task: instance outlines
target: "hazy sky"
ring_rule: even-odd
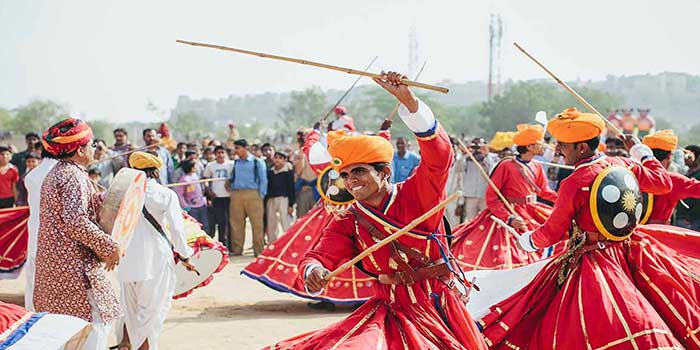
[[[380,57],[374,70],[391,68],[406,71],[408,62],[408,37],[412,25],[417,33],[420,60],[429,60],[421,81],[434,82],[446,79],[455,81],[486,80],[488,72],[488,22],[491,11],[501,12],[504,23],[502,72],[504,79],[543,78],[544,74],[511,46],[517,40],[564,79],[599,79],[608,74],[638,74],[670,71],[700,74],[700,48],[698,44],[700,1],[601,0],[571,1],[516,0],[512,1],[393,1],[371,0],[337,1],[178,1],[0,0],[0,107],[13,108],[35,97],[50,98],[69,105],[71,110],[89,119],[106,119],[118,122],[130,120],[153,120],[163,118],[146,111],[146,103],[150,100],[163,110],[173,107],[178,95],[218,98],[226,95],[301,89],[313,85],[344,90],[354,78],[346,74],[247,56],[176,44],[174,39],[200,41],[314,60],[361,69],[376,55]]]

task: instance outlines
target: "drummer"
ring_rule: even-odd
[[[118,264],[121,254],[118,243],[98,226],[97,217],[102,204],[101,197],[87,176],[86,166],[93,161],[92,130],[84,121],[72,117],[61,121],[44,131],[42,141],[45,150],[59,161],[48,173],[41,187],[39,229],[37,245],[35,281],[33,302],[37,312],[47,312],[74,316],[92,323],[92,330],[86,344],[85,349],[106,349],[111,322],[121,316],[116,294],[110,283],[100,261],[106,262],[108,272]]]
[[[121,285],[121,303],[124,316],[117,325],[118,350],[133,349],[157,349],[158,337],[170,307],[176,284],[175,267],[173,256],[173,250],[189,270],[194,268],[186,262],[193,252],[186,242],[182,210],[175,192],[161,185],[157,181],[163,162],[158,155],[142,152],[135,152],[129,158],[130,167],[144,172],[147,177],[144,205],[144,210],[139,219],[133,237],[118,269],[117,277]],[[168,227],[170,238],[165,234],[164,227]]]

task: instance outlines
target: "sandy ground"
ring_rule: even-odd
[[[240,257],[230,258],[230,262],[222,272],[216,275],[210,285],[199,289],[186,298],[174,301],[159,341],[160,349],[258,349],[283,339],[326,326],[345,317],[352,310],[346,309],[330,312],[314,311],[306,306],[307,301],[289,294],[277,292],[240,274],[243,267],[254,259],[249,255]],[[21,275],[17,280],[0,280],[0,300],[23,306],[24,275]],[[109,344],[115,344],[117,340],[112,340]]]

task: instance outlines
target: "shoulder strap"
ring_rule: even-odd
[[[541,190],[536,184],[532,176],[529,175],[533,173],[532,169],[531,169],[524,164],[517,160],[518,159],[513,158],[512,161],[513,162],[517,165],[520,172],[523,177],[524,177],[528,184],[535,193],[539,193]]]
[[[366,229],[375,239],[382,240],[388,236],[382,232],[369,222],[362,214],[358,213],[355,208],[352,207],[348,210],[352,213],[359,225]],[[424,266],[430,264],[431,260],[430,258],[403,244],[397,241],[392,242],[395,249],[402,252],[408,257],[417,261]]]

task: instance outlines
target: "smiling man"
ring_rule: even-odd
[[[356,349],[360,348],[407,349],[486,349],[485,345],[454,286],[454,261],[441,259],[442,254],[449,254],[442,210],[393,243],[380,249],[362,261],[363,268],[379,278],[371,284],[353,285],[352,288],[373,288],[374,296],[347,318],[327,328],[281,342],[272,348],[299,349]],[[397,98],[401,104],[399,114],[407,127],[414,132],[423,157],[413,176],[398,184],[392,184],[390,165],[393,155],[393,148],[390,142],[380,136],[339,136],[328,140],[331,165],[344,181],[345,186],[356,199],[347,212],[335,219],[324,229],[323,236],[317,246],[306,254],[299,265],[299,273],[303,274],[307,291],[311,294],[319,293],[328,283],[324,277],[331,270],[373,245],[378,240],[392,234],[439,203],[445,196],[445,187],[453,156],[450,140],[427,105],[417,99],[402,81],[406,77],[390,71],[374,81]]]

